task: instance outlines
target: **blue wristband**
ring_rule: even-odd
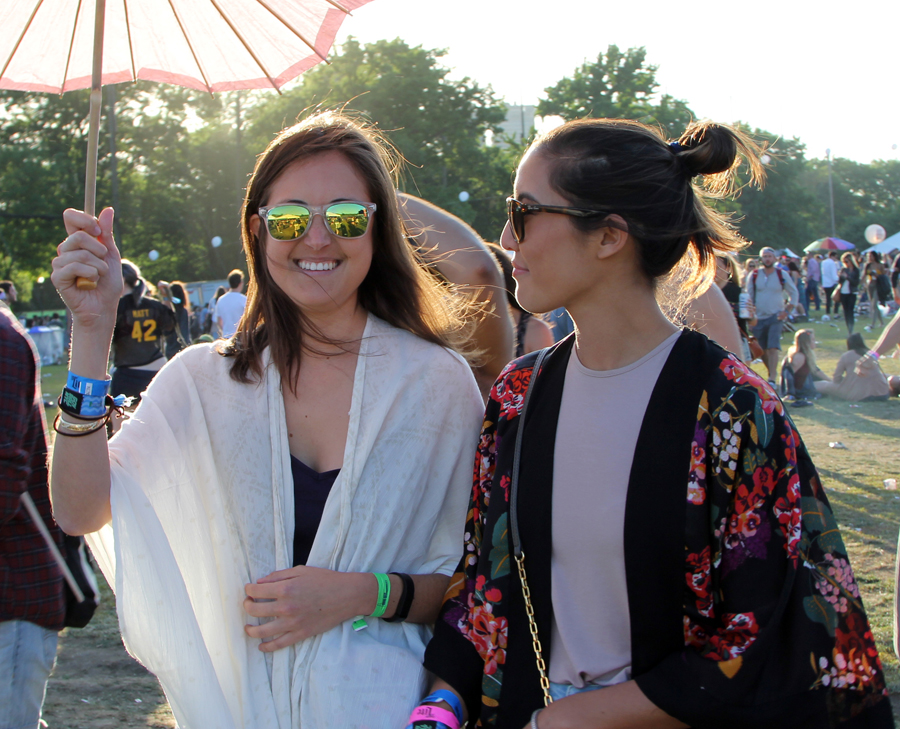
[[[74,415],[89,418],[100,418],[107,412],[106,398],[111,386],[111,380],[96,380],[79,376],[68,371],[67,383],[60,398],[60,404],[68,412]]]
[[[443,701],[449,705],[461,725],[463,724],[463,710],[461,702],[454,692],[447,690],[441,689],[435,691],[420,701],[420,704],[429,703],[436,703]]]
[[[66,387],[80,394],[88,396],[97,396],[104,398],[109,393],[111,385],[111,379],[101,380],[92,379],[79,376],[69,371],[68,374]]]

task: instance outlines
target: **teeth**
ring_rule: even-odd
[[[323,262],[317,262],[303,261],[298,261],[298,265],[302,270],[319,271],[326,271],[333,270],[337,265],[337,261]]]

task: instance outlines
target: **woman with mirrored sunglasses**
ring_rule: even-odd
[[[281,133],[259,158],[242,207],[242,232],[249,273],[248,302],[236,334],[225,342],[190,347],[176,355],[157,376],[134,415],[108,444],[78,412],[65,414],[54,455],[52,486],[57,520],[72,534],[85,533],[116,595],[121,628],[130,652],[159,677],[179,726],[268,728],[394,727],[405,719],[425,688],[424,649],[454,565],[471,475],[471,445],[477,438],[483,404],[467,361],[468,331],[462,321],[465,302],[438,284],[417,262],[405,236],[386,149],[374,132],[338,114],[318,114]],[[72,381],[102,388],[115,302],[121,286],[111,209],[96,218],[66,210],[67,237],[54,264],[54,282],[73,312]],[[98,282],[91,292],[76,288],[77,276]]]
[[[659,295],[693,294],[713,278],[715,257],[740,249],[744,242],[707,200],[708,192],[725,193],[742,157],[749,163],[751,180],[762,176],[757,145],[737,131],[708,122],[692,124],[676,142],[667,143],[657,130],[626,120],[585,120],[566,123],[533,142],[518,169],[501,244],[512,252],[517,299],[529,311],[547,312],[563,305],[575,321],[575,333],[552,347],[513,361],[493,386],[477,451],[464,547],[426,654],[425,665],[438,679],[418,710],[416,728],[469,725],[506,729],[580,727],[888,727],[893,725],[885,683],[856,582],[822,485],[799,435],[772,387],[734,356],[701,334],[675,327],[660,308]],[[682,281],[683,292],[672,291],[671,280]]]

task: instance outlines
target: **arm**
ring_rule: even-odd
[[[342,623],[361,615],[368,616],[375,610],[378,593],[377,581],[372,573],[347,573],[306,566],[299,566],[278,571],[245,586],[244,610],[254,618],[275,618],[261,625],[245,625],[245,631],[250,637],[262,640],[258,650],[272,652],[325,632]],[[433,624],[450,578],[441,574],[411,575],[415,586],[415,596],[406,623]],[[402,581],[397,575],[389,575],[391,585],[389,602],[383,618],[395,616],[402,590]]]
[[[596,691],[573,695],[554,702],[540,712],[537,721],[539,729],[584,729],[588,727],[601,727],[605,729],[678,729],[689,725],[667,714],[649,700],[639,687],[636,681],[632,680]]]
[[[73,314],[70,370],[83,377],[101,380],[107,379],[107,366],[119,298],[122,292],[120,256],[112,236],[113,210],[107,207],[96,219],[82,212],[69,209],[63,213],[68,237],[58,247],[58,255],[53,262],[52,282]],[[65,533],[78,535],[96,531],[111,520],[109,456],[105,428],[83,437],[58,437],[55,442],[51,464],[51,497],[55,518]],[[78,290],[75,284],[76,276],[99,282],[97,288],[89,291]]]
[[[408,229],[424,250],[428,260],[450,282],[473,294],[475,302],[484,306],[484,313],[476,324],[474,335],[477,349],[482,352],[482,362],[473,370],[483,394],[487,392],[502,369],[513,357],[513,326],[507,311],[506,296],[502,274],[493,257],[475,231],[460,219],[425,201],[404,193],[398,193],[400,210]]]
[[[20,508],[20,496],[27,490],[30,473],[29,456],[24,444],[29,418],[29,413],[34,404],[36,367],[33,353],[24,338],[10,325],[0,328],[0,373],[3,383],[3,390],[0,394],[0,530],[4,527]]]
[[[792,275],[789,274],[784,276],[784,291],[787,295],[787,304],[786,311],[788,314],[796,309],[799,301],[799,293]]]
[[[712,284],[705,292],[694,299],[690,302],[685,313],[685,325],[704,334],[738,356],[742,356],[742,346],[740,333],[731,306],[718,286]]]

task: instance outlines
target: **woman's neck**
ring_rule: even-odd
[[[306,333],[306,341],[303,354],[332,356],[350,352],[357,353],[368,318],[368,312],[358,304],[349,316],[346,311],[338,312],[332,315],[307,315],[307,319],[315,328],[317,336],[312,333]]]
[[[601,371],[621,368],[633,363],[654,349],[679,329],[665,317],[659,307],[652,287],[643,283],[627,282],[623,285],[611,285],[597,288],[589,300],[577,302],[567,307],[575,325],[577,353],[580,361],[587,368]]]

